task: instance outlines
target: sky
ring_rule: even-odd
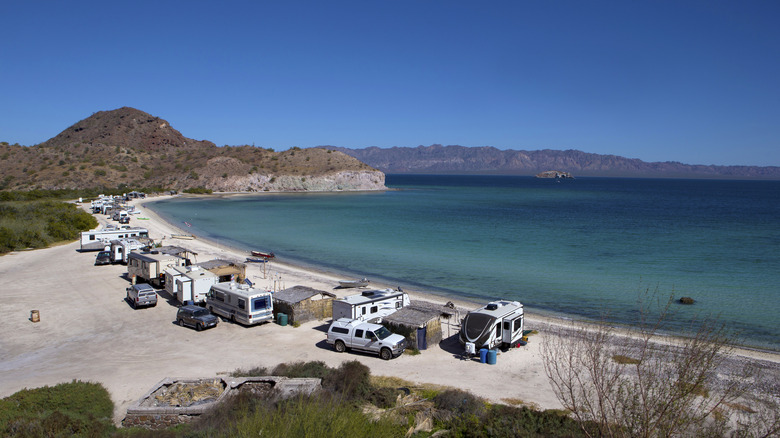
[[[30,145],[41,143],[96,112],[130,106],[166,120],[186,137],[227,145],[251,145],[276,149],[330,145],[352,148],[432,145],[492,146],[504,150],[572,149],[653,161],[675,161],[694,164],[780,166],[780,2],[771,0],[631,1],[534,0],[490,1],[428,0],[292,1],[28,1],[4,1],[0,7],[3,35],[0,39],[0,141]]]

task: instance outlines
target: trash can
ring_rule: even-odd
[[[283,313],[279,313],[277,316],[277,320],[278,324],[282,326],[286,326],[288,321],[288,317],[287,314]]]
[[[487,351],[487,364],[494,365],[496,364],[497,360],[497,350],[493,349]]]
[[[483,348],[479,350],[480,356],[480,363],[486,363],[488,349],[484,348]]]

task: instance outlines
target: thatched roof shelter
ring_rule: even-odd
[[[294,286],[273,294],[274,306],[274,314],[283,313],[288,315],[290,323],[301,323],[315,319],[319,320],[332,317],[332,300],[336,298],[336,295],[330,292],[319,290],[304,286]]]
[[[197,263],[198,266],[215,274],[220,277],[220,282],[229,281],[234,280],[231,278],[234,274],[237,278],[233,279],[240,282],[246,278],[246,264],[238,261],[226,259],[214,259],[208,261]]]
[[[442,339],[441,319],[449,320],[451,316],[458,315],[458,310],[452,305],[441,305],[428,302],[415,300],[408,306],[402,308],[384,318],[382,323],[392,331],[404,335],[407,339],[410,346],[422,350],[427,349],[428,344],[439,343]]]

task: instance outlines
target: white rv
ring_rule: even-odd
[[[217,284],[219,279],[217,275],[209,271],[197,266],[191,266],[192,269],[180,276],[175,280],[176,284],[176,297],[180,302],[191,301],[198,303],[205,303],[207,295],[213,285]]]
[[[172,266],[164,271],[165,280],[164,285],[164,289],[173,297],[178,297],[178,290],[176,281],[183,276],[183,275],[191,270],[191,266]]]
[[[483,348],[492,349],[498,347],[505,348],[518,343],[522,339],[524,322],[523,305],[518,301],[493,301],[485,306],[469,312],[462,322],[459,337],[459,342],[470,350],[470,343],[476,351]]]
[[[113,227],[108,227],[103,229],[97,229],[81,232],[81,251],[91,251],[110,250],[111,240],[136,237],[143,237],[148,238],[148,229],[140,227],[123,227],[119,228]]]
[[[206,298],[206,307],[213,313],[228,319],[246,325],[252,325],[268,321],[273,319],[273,301],[271,292],[253,288],[245,283],[230,282],[216,284],[212,286]]]
[[[410,305],[410,300],[408,294],[400,290],[386,289],[364,291],[359,294],[344,297],[344,298],[333,300],[332,304],[333,318],[334,321],[342,318],[357,319],[369,322],[381,322],[382,318],[391,314],[401,308]]]
[[[174,266],[185,266],[187,263],[187,259],[177,255],[162,253],[158,251],[153,251],[145,253],[130,252],[128,256],[128,277],[136,281],[149,283],[158,288],[163,287],[165,278],[164,273],[165,269]]]
[[[111,263],[120,263],[127,264],[129,253],[134,250],[141,250],[147,248],[149,244],[133,238],[123,238],[110,241]]]

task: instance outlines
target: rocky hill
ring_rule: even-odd
[[[540,150],[534,151],[512,150],[502,150],[492,147],[471,147],[432,145],[413,148],[407,147],[350,149],[330,146],[321,146],[326,149],[341,151],[386,173],[499,174],[534,175],[551,170],[568,172],[574,176],[699,178],[748,179],[780,179],[780,167],[692,165],[675,162],[649,162],[612,155],[602,155],[573,150]]]
[[[44,189],[115,188],[119,187],[144,188],[155,187],[179,190],[201,186],[216,191],[299,191],[371,190],[384,188],[384,174],[341,152],[321,149],[292,149],[282,152],[250,146],[217,146],[212,142],[186,138],[165,120],[129,107],[99,112],[74,124],[46,142],[33,146],[0,144],[0,188],[17,190]]]

